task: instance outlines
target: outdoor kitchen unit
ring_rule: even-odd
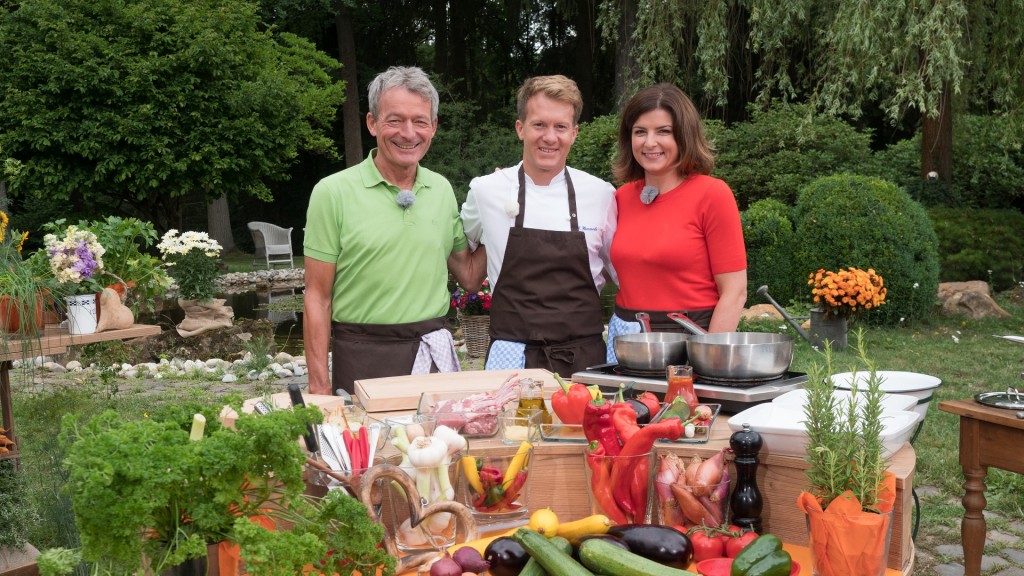
[[[769,401],[789,391],[802,388],[807,380],[807,373],[788,371],[775,378],[760,380],[710,380],[694,374],[694,388],[700,401],[721,404],[723,413],[737,413],[751,406]],[[597,385],[606,391],[616,391],[620,384],[632,384],[633,390],[648,391],[663,396],[668,388],[665,371],[632,371],[624,369],[615,364],[603,364],[572,374],[572,381],[590,385]]]

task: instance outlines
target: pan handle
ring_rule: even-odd
[[[636,319],[640,324],[641,328],[641,332],[646,333],[652,332],[649,316],[648,312],[636,312]]]
[[[675,312],[671,312],[667,314],[667,316],[695,335],[700,335],[707,334],[707,332],[682,313]]]

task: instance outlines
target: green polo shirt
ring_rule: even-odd
[[[399,188],[385,181],[373,161],[375,148],[362,163],[322,179],[313,189],[308,208],[304,242],[304,256],[336,265],[332,315],[334,321],[367,324],[390,324],[414,322],[446,315],[451,305],[447,287],[447,259],[452,252],[464,249],[467,244],[452,186],[444,177],[423,167],[418,167],[413,193],[417,196],[414,204],[404,209],[395,202]]]

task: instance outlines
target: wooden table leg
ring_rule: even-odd
[[[13,420],[11,390],[9,372],[13,362],[9,360],[2,360],[0,363],[0,426],[4,427],[7,432],[7,436],[13,440]]]
[[[987,467],[981,464],[981,431],[982,423],[975,419],[961,417],[960,422],[960,461],[965,479],[963,486],[965,491],[962,501],[965,511],[961,526],[962,545],[964,553],[965,576],[980,576],[980,569],[986,536],[986,523],[983,513],[987,503],[985,496]]]

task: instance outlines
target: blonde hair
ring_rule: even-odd
[[[713,149],[705,137],[702,122],[695,106],[682,90],[672,84],[662,83],[643,89],[631,98],[622,113],[618,133],[617,151],[613,163],[613,175],[618,181],[627,182],[639,180],[645,177],[644,171],[635,158],[632,151],[632,127],[640,116],[655,109],[665,110],[671,116],[673,136],[679,149],[679,157],[676,168],[681,175],[696,174],[710,174],[714,167]]]
[[[542,94],[554,100],[569,104],[574,108],[574,124],[578,124],[582,112],[583,104],[582,96],[576,82],[563,75],[552,75],[550,76],[538,76],[529,78],[522,84],[517,93],[517,106],[518,118],[521,122],[526,120],[526,108],[528,100],[538,94]]]

